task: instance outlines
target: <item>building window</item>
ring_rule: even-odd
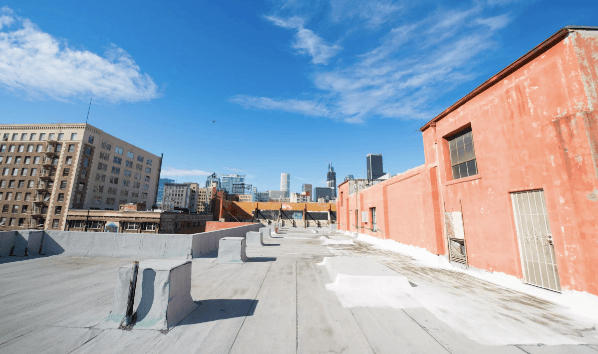
[[[39,140],[40,141],[44,141],[46,138],[46,134],[44,133],[40,133]]]
[[[134,157],[134,153],[130,151],[127,151],[127,157],[133,159]]]
[[[105,179],[106,175],[103,175],[98,173],[97,175],[96,173],[96,179],[94,180],[98,181],[105,182]]]
[[[144,184],[143,186],[143,190],[148,190],[149,189],[149,185],[148,184]]]
[[[110,182],[112,184],[116,184],[117,186],[119,179],[118,177],[110,177],[109,183]]]
[[[15,164],[21,164],[22,158],[23,157],[17,156],[15,159]]]
[[[27,152],[29,152],[29,153],[33,152],[34,148],[34,145],[31,144],[27,146]]]
[[[123,179],[123,183],[122,184],[127,187],[130,186],[130,180]]]
[[[109,187],[108,190],[108,194],[112,195],[116,195],[117,193],[117,188],[111,187]]]
[[[457,179],[475,175],[478,173],[475,153],[473,139],[472,130],[471,128],[467,128],[447,139],[449,144],[451,166],[453,179]]]
[[[121,163],[122,165],[122,158],[114,156],[113,162],[120,165]]]
[[[26,165],[30,164],[31,160],[31,157],[30,156],[26,156],[24,162]]]
[[[123,153],[123,148],[117,146],[116,148],[115,146],[115,153],[122,155]]]
[[[138,223],[132,222],[126,222],[125,225],[125,229],[128,230],[137,230],[139,228]]]
[[[83,161],[83,167],[88,167],[89,165],[89,159],[87,158],[86,157]]]
[[[70,169],[68,168],[64,168],[63,171],[63,176],[68,176],[70,172]]]
[[[87,171],[85,170],[81,170],[80,177],[82,179],[86,179]]]
[[[144,157],[139,155],[138,154],[137,159],[139,162],[143,162],[144,161]]]
[[[64,193],[59,193],[57,199],[58,202],[63,202],[64,200]]]
[[[91,155],[92,152],[90,151],[92,151],[90,147],[86,147],[84,151],[85,155],[89,155],[87,156]]]
[[[148,198],[147,197],[148,193],[142,193],[142,194],[141,198],[144,199]]]
[[[99,158],[103,160],[104,160],[108,161],[109,159],[110,154],[102,152],[100,152]]]
[[[143,170],[143,166],[140,164],[136,164],[136,169],[141,171]]]
[[[93,144],[94,140],[94,136],[90,135],[88,138],[88,142],[91,144]]]
[[[52,228],[58,228],[59,224],[59,220],[57,219],[53,219],[52,224]]]
[[[31,197],[31,193],[27,193],[25,195],[25,199],[23,200],[27,201],[30,201]],[[0,198],[1,200],[1,195]]]
[[[77,133],[71,133],[71,139],[69,140],[76,140],[77,138]]]
[[[127,159],[126,163],[126,167],[131,168],[133,167],[133,163],[132,161],[128,161]]]
[[[147,173],[151,173],[151,168],[150,167],[146,167],[145,172]]]
[[[125,170],[124,171],[124,176],[127,177],[131,177],[132,173],[131,171]]]
[[[7,145],[4,144],[0,145],[0,152],[2,152],[2,153],[6,152],[6,146]]]
[[[64,138],[64,133],[59,133],[58,136],[58,141],[62,141]]]
[[[33,180],[29,180],[28,183],[28,188],[33,188],[34,186],[34,182]],[[32,176],[34,176],[33,170],[37,170],[35,169],[33,169],[32,172]]]
[[[9,150],[9,152],[15,152],[16,147],[14,146],[16,145],[10,145]]]
[[[91,229],[101,229],[102,227],[102,223],[98,221],[90,221],[88,225],[89,225],[88,228]]]
[[[27,213],[28,207],[28,205],[23,205],[21,208],[21,213]]]
[[[56,206],[55,209],[54,214],[56,215],[60,215],[62,210],[62,206]]]
[[[142,223],[142,230],[147,231],[155,231],[156,229],[156,224],[154,223]]]
[[[120,168],[119,168],[113,166],[111,172],[111,173],[119,175],[117,174],[120,174]]]
[[[151,166],[153,162],[152,161],[151,159],[147,159],[146,161],[146,165],[147,164]]]
[[[111,144],[110,144],[106,142],[102,142],[101,146],[103,146],[101,147],[109,151],[111,150]]]
[[[128,190],[124,189],[122,189],[120,195],[122,196],[126,196],[127,198],[128,194]]]
[[[10,218],[9,222],[9,226],[15,226],[15,218]]]
[[[18,133],[13,133],[12,140],[14,141],[18,139]]]
[[[25,146],[23,145],[19,145],[18,150],[18,152],[24,152],[25,150]]]
[[[96,185],[93,188],[93,192],[99,193],[103,193],[104,186],[100,186]]]
[[[115,198],[107,198],[106,200],[106,204],[109,205],[114,205],[115,203]]]
[[[98,170],[106,171],[107,169],[107,165],[102,163],[98,163]]]
[[[25,186],[25,181],[23,180],[22,180],[18,181],[17,189],[18,188],[24,188]]]
[[[37,135],[36,133],[32,133],[30,136],[30,139],[28,140],[33,141],[36,139]]]
[[[13,205],[12,212],[13,213],[18,213],[19,207],[19,205]]]
[[[72,163],[72,158],[73,157],[69,156],[67,158],[66,156],[66,161],[64,162],[68,165],[71,165]]]
[[[68,148],[68,152],[74,152],[75,150],[75,145],[73,144],[69,144]]]
[[[9,205],[3,205],[2,209],[2,213],[8,213],[9,207]]]
[[[150,180],[150,176],[145,176],[144,180],[145,182],[149,182]]]
[[[23,168],[21,172],[21,176],[27,176],[28,170],[28,168]]]
[[[37,144],[36,151],[37,152],[43,152],[43,145],[39,144],[38,146]]]
[[[60,184],[60,189],[64,190],[65,189],[67,188],[67,181],[61,181]]]

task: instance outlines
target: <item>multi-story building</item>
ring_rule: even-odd
[[[270,191],[272,190],[268,191],[269,199],[269,200],[274,201],[280,200],[286,198],[286,192],[284,191]]]
[[[239,193],[238,186],[245,183],[245,175],[232,174],[228,175],[223,175],[221,180],[220,189],[225,190],[230,194],[236,192],[238,192],[234,194],[245,194],[245,190],[243,188],[243,193]],[[238,188],[234,188],[236,184]]]
[[[371,181],[375,180],[381,177],[385,174],[383,171],[383,162],[381,154],[368,154],[366,158],[367,166],[367,179]]]
[[[203,214],[207,213],[210,209],[210,201],[208,198],[208,188],[198,188],[197,191],[197,205],[196,210],[198,214]]]
[[[257,192],[254,196],[254,201],[257,202],[267,202],[270,200],[269,196],[269,192]]]
[[[288,173],[282,173],[281,176],[280,186],[280,190],[284,192],[285,193],[284,198],[290,198],[290,174]]]
[[[163,198],[162,209],[166,211],[171,211],[176,209],[174,208],[181,208],[188,209],[192,213],[196,212],[197,208],[197,191],[199,188],[197,183],[166,183],[164,186],[164,194]]]
[[[0,231],[24,228],[64,229],[68,209],[97,209],[116,210],[119,204],[134,203],[144,203],[151,206],[155,203],[162,158],[132,145],[88,124],[13,124],[0,126],[0,135],[3,139],[0,143],[0,203],[1,207],[0,224]]]
[[[324,199],[327,204],[330,201],[335,199],[335,192],[333,188],[325,187],[316,187],[315,189],[315,193],[314,197],[315,199],[318,203],[322,203],[321,198],[325,198]]]
[[[308,194],[306,194],[308,198],[307,202],[311,202],[312,200],[312,193],[313,189],[311,184],[303,184],[302,187],[302,192]]]
[[[327,175],[327,187],[332,189],[333,193],[333,196],[337,197],[336,196],[336,172],[335,172],[333,167],[332,167],[331,163],[329,163]]]
[[[307,192],[303,192],[301,193],[291,193],[291,197],[289,199],[291,203],[306,203],[311,201],[311,199]]]
[[[211,174],[213,175],[208,176],[206,180],[205,187],[208,188],[214,185],[214,183],[218,191],[220,188],[221,182],[219,176],[218,178],[216,173]]]
[[[157,206],[161,206],[162,204],[164,189],[164,184],[167,183],[174,183],[175,181],[176,180],[165,178],[160,178],[159,181],[157,194],[156,203]]]

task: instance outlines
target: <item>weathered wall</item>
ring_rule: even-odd
[[[425,248],[434,253],[447,254],[445,212],[462,212],[468,264],[476,268],[502,272],[522,278],[523,274],[511,196],[513,192],[543,189],[562,288],[598,293],[598,279],[594,271],[595,260],[598,256],[598,120],[598,31],[593,31],[570,32],[566,37],[533,50],[529,59],[507,68],[504,75],[491,78],[487,87],[450,108],[422,129],[426,164],[349,197],[347,182],[339,186],[339,229],[362,232]],[[447,138],[466,127],[471,126],[479,174],[453,181]],[[355,225],[354,209],[364,210],[373,206],[377,208],[379,232],[373,233],[364,222]]]
[[[245,225],[251,225],[255,223],[247,222],[248,223],[240,222],[226,222],[210,221],[206,223],[205,232],[215,231],[218,230],[232,228]]]

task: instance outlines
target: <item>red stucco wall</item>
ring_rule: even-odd
[[[385,227],[375,235],[424,248],[434,253],[446,254],[443,212],[462,211],[469,265],[480,269],[502,272],[523,278],[510,192],[542,189],[545,196],[562,288],[598,293],[598,277],[594,271],[595,261],[598,257],[598,72],[598,31],[572,32],[534,58],[423,130],[425,165],[419,167],[359,193],[359,202],[355,194],[348,197],[347,183],[338,187],[345,200],[338,202],[339,229],[357,231],[354,226],[347,227],[347,216],[354,220],[354,211],[358,202],[361,210],[376,204],[379,221],[384,218]],[[452,181],[447,137],[469,125],[472,129],[479,174],[473,177]],[[368,230],[358,229],[363,233],[374,234]]]

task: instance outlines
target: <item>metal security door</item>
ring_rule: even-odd
[[[511,193],[523,270],[525,277],[525,282],[534,285],[551,290],[560,292],[561,290],[552,237],[543,190],[533,190],[531,191]]]

